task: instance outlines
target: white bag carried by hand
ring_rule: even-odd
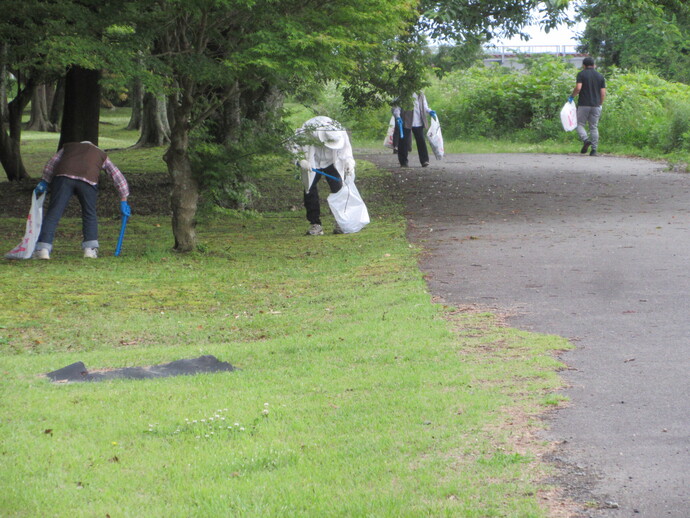
[[[43,205],[46,195],[44,192],[38,198],[34,192],[32,192],[32,202],[30,211],[27,219],[25,233],[24,237],[20,244],[5,255],[6,259],[31,259],[40,233],[43,216]]]
[[[570,131],[574,130],[577,126],[577,108],[574,102],[570,101],[565,103],[560,113],[561,120],[563,127],[565,131]]]
[[[355,233],[359,231],[370,222],[368,211],[355,185],[354,180],[351,176],[347,176],[339,192],[328,194],[327,201],[339,227],[345,233]]]
[[[427,132],[427,136],[429,140],[432,150],[437,160],[441,160],[444,155],[444,144],[440,124],[437,116],[436,118],[432,117],[430,126]]]
[[[383,142],[383,146],[394,150],[394,140],[395,122],[395,118],[392,116],[390,120],[389,125],[386,136]]]

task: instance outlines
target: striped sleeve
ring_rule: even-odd
[[[129,188],[128,183],[121,171],[115,166],[109,158],[106,158],[102,168],[111,176],[116,187],[122,199],[126,199],[129,195]]]

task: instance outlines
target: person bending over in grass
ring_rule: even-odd
[[[332,193],[338,192],[343,184],[342,172],[345,178],[355,174],[355,162],[348,134],[337,121],[325,116],[317,116],[306,121],[296,132],[296,143],[292,151],[302,158],[295,163],[302,170],[302,180],[305,188],[304,197],[304,204],[306,211],[306,217],[310,224],[307,235],[324,235],[320,217],[320,202],[317,184],[323,175],[326,180]],[[336,223],[334,234],[343,233]]]
[[[89,141],[67,143],[48,161],[44,168],[42,178],[35,190],[37,196],[45,192],[50,186],[50,201],[43,219],[42,225],[34,253],[34,258],[43,259],[50,259],[56,229],[71,197],[76,194],[81,206],[83,239],[82,246],[85,258],[97,258],[98,244],[98,225],[96,208],[98,192],[99,174],[102,169],[111,176],[120,195],[120,208],[122,215],[131,216],[131,210],[127,202],[129,194],[129,186],[123,174],[110,160],[105,152]]]

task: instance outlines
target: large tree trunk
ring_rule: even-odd
[[[180,98],[180,103],[175,105],[175,123],[172,128],[170,141],[170,145],[164,156],[173,184],[171,194],[172,226],[175,242],[174,249],[178,252],[190,252],[196,248],[197,240],[195,230],[196,222],[195,218],[197,210],[199,195],[199,185],[193,174],[189,157],[189,118],[193,104],[192,97],[193,86],[187,84]]]
[[[23,163],[20,146],[21,140],[21,122],[22,114],[32,96],[35,85],[30,79],[26,86],[20,90],[14,99],[8,104],[7,111],[7,122],[0,121],[0,162],[5,170],[7,177],[9,181],[17,181],[30,178]]]
[[[46,132],[51,132],[56,131],[56,127],[50,123],[49,117],[48,102],[49,93],[45,84],[39,84],[33,92],[31,103],[31,110],[30,119],[27,125],[26,130]]]
[[[65,78],[59,78],[55,85],[50,107],[49,120],[51,124],[53,124],[57,131],[59,130],[61,121],[63,106],[64,108],[65,82]]]
[[[89,141],[98,146],[101,92],[100,87],[101,71],[85,69],[77,66],[72,66],[66,75],[65,88],[65,97],[63,117],[59,148],[68,142]]]
[[[151,92],[146,92],[143,101],[143,113],[140,138],[134,147],[159,147],[170,143],[170,126],[168,122],[166,101],[164,97],[157,96]]]
[[[131,115],[130,120],[126,129],[129,130],[139,130],[142,125],[143,93],[143,87],[142,82],[139,78],[135,78],[130,85],[130,93],[129,97],[131,109]]]
[[[8,84],[9,74],[7,68],[7,59],[8,47],[7,43],[2,43],[0,46],[0,124],[8,122]]]

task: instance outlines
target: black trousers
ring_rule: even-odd
[[[403,137],[400,141],[398,148],[398,156],[400,165],[405,167],[408,163],[408,154],[411,147],[412,133],[414,136],[421,165],[429,162],[429,155],[426,143],[424,127],[420,126],[409,129],[404,127],[403,133]]]
[[[332,164],[322,170],[323,172],[338,179],[337,180],[317,173],[311,185],[308,193],[304,193],[304,205],[306,209],[306,216],[310,224],[321,224],[320,213],[320,202],[317,183],[324,177],[328,183],[332,193],[338,192],[342,186],[342,178],[335,166]]]

